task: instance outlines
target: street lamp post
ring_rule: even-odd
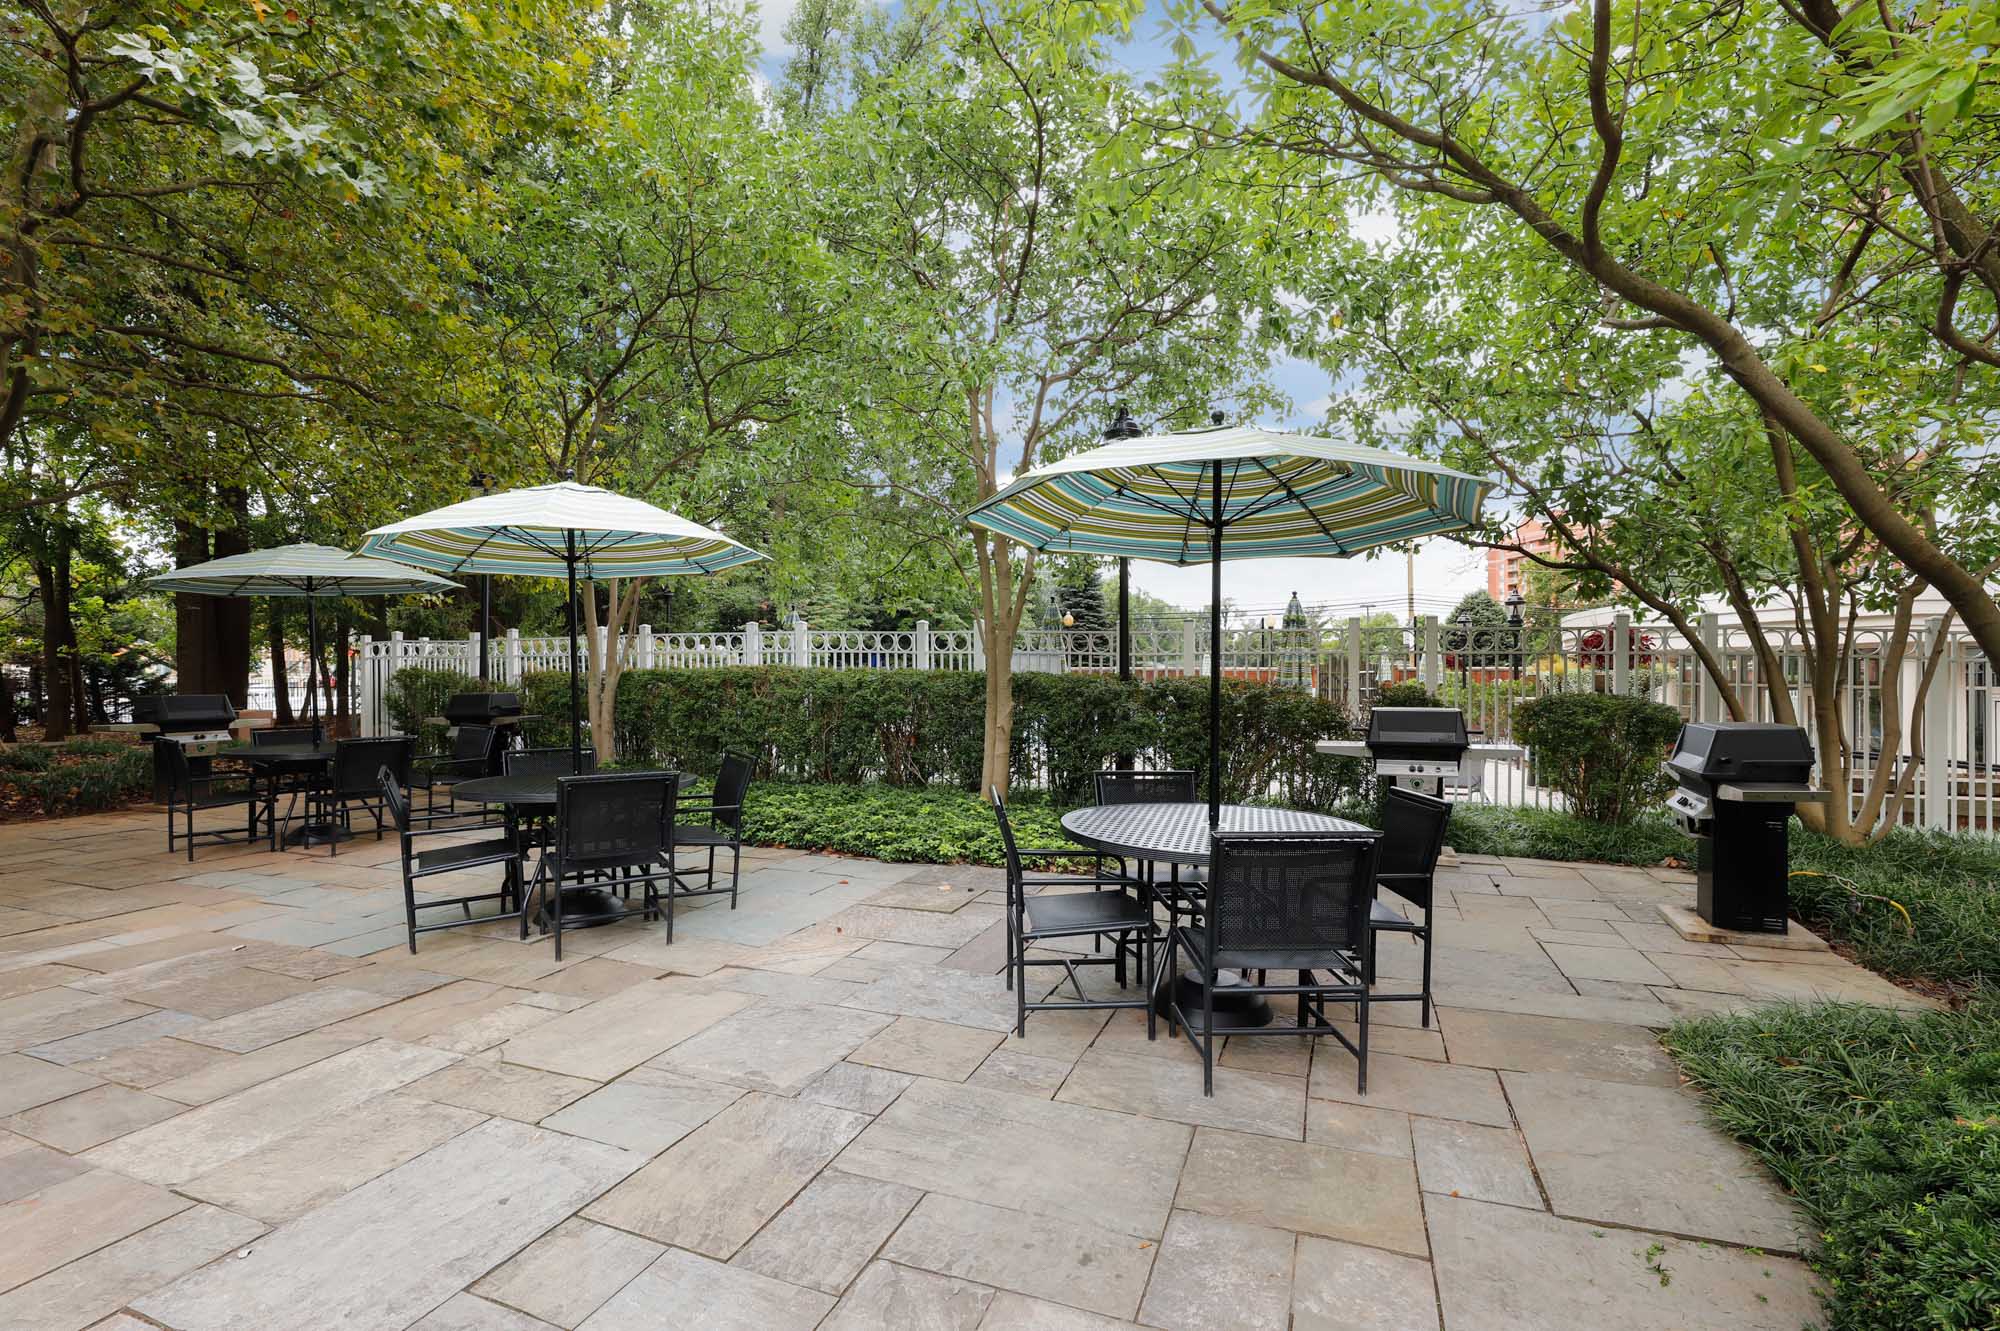
[[[1508,613],[1508,623],[1513,635],[1513,678],[1519,680],[1524,672],[1525,646],[1524,618],[1523,611],[1525,601],[1518,588],[1510,591],[1505,603]]]

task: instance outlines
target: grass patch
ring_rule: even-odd
[[[1810,1261],[1825,1281],[1827,1331],[1948,1330],[2000,1327],[2000,1046],[2000,1000],[1989,995],[1958,1011],[1914,1016],[1858,1005],[1784,1006],[1681,1024],[1665,1036],[1667,1046],[1705,1095],[1719,1124],[1759,1156],[1798,1197],[1820,1239]]]
[[[1795,826],[1791,843],[1791,900],[1798,919],[1849,948],[1860,963],[1891,978],[1940,987],[1961,1002],[1983,986],[2000,985],[2000,838],[1900,829],[1872,847],[1846,847]]]
[[[994,812],[981,798],[955,788],[831,784],[756,783],[746,799],[744,832],[749,841],[804,850],[824,850],[899,862],[1002,864],[1002,848]],[[1018,843],[1025,848],[1070,845],[1059,824],[1063,809],[1031,791],[1009,797],[1009,813]]]

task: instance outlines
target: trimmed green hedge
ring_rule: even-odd
[[[1988,1328],[2000,1323],[2000,1006],[1991,999],[1962,1011],[1919,1015],[1860,1005],[1785,1006],[1685,1023],[1667,1033],[1665,1044],[1702,1092],[1719,1123],[1762,1159],[1800,1200],[1820,1241],[1808,1259],[1824,1281],[1826,1331]]]
[[[621,759],[678,765],[707,774],[726,748],[755,755],[761,777],[783,781],[975,788],[979,777],[985,678],[976,672],[850,671],[769,666],[628,672],[621,678],[615,718]],[[1057,799],[1078,802],[1090,794],[1091,775],[1127,752],[1206,775],[1207,680],[1173,679],[1125,684],[1103,675],[1015,674],[1013,777],[1016,788],[1045,788]],[[1339,707],[1295,690],[1233,682],[1224,687],[1224,790],[1230,799],[1271,798],[1294,807],[1324,809],[1368,795],[1368,774],[1361,760],[1324,757],[1312,750],[1318,739],[1348,737],[1353,728]],[[525,708],[546,718],[530,732],[535,743],[561,743],[568,711],[568,678],[563,672],[535,672],[523,681]]]
[[[502,686],[487,683],[468,673],[443,668],[405,667],[392,675],[384,692],[383,705],[396,732],[417,737],[419,753],[441,752],[448,727],[426,723],[425,718],[441,715],[450,698],[457,693],[495,690]],[[568,714],[566,701],[562,713]]]
[[[1661,802],[1673,787],[1660,767],[1682,723],[1676,709],[1640,698],[1594,693],[1557,693],[1520,703],[1515,710],[1515,739],[1531,748],[1537,779],[1562,793],[1570,810],[1596,823],[1623,824]]]

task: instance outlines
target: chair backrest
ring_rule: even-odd
[[[735,751],[726,751],[723,756],[715,784],[713,799],[716,821],[733,829],[740,829],[743,803],[752,779],[754,768],[753,760]]]
[[[996,785],[989,792],[989,799],[995,811],[1002,842],[1008,904],[1010,909],[1019,905],[1022,894],[1023,869],[1004,799]]]
[[[659,771],[641,771],[559,777],[557,784],[557,846],[564,868],[634,866],[657,863],[670,857],[677,798],[677,774]]]
[[[597,767],[594,747],[584,746],[580,753],[582,773],[572,771],[572,756],[569,746],[556,747],[511,749],[503,753],[503,774],[508,775],[550,775],[563,776],[593,773]]]
[[[1319,952],[1363,946],[1373,888],[1376,851],[1375,838],[1321,834],[1213,833],[1207,921],[1209,944],[1220,965],[1229,965],[1231,954],[1262,952]]]
[[[494,727],[475,724],[462,724],[456,728],[452,743],[451,758],[456,761],[485,759],[489,754],[495,737]]]
[[[415,739],[405,736],[367,738],[336,740],[330,783],[335,794],[345,796],[373,795],[377,790],[379,773],[387,769],[401,785],[408,783]]]
[[[1375,874],[1398,894],[1427,911],[1431,905],[1434,875],[1446,837],[1451,805],[1447,801],[1403,787],[1390,787],[1383,800],[1384,826]]]
[[[1198,800],[1195,772],[1188,770],[1140,771],[1136,770],[1114,770],[1095,773],[1097,803],[1102,805],[1142,803],[1192,803]]]
[[[390,812],[398,832],[407,836],[411,829],[408,802],[404,795],[402,783],[398,781],[394,772],[385,766],[378,770],[377,780],[383,796],[385,806]]]
[[[255,729],[249,732],[251,747],[256,748],[280,746],[309,745],[315,742],[315,727],[309,724]]]

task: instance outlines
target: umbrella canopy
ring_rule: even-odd
[[[457,584],[427,572],[317,544],[301,543],[229,556],[147,578],[148,584],[166,591],[226,597],[308,597],[308,654],[314,672],[318,672],[316,600],[328,597],[421,594],[457,590]],[[317,723],[317,679],[307,687],[307,716]]]
[[[1435,464],[1357,445],[1255,427],[1225,426],[1155,435],[1134,434],[1122,410],[1111,443],[1032,469],[966,515],[969,523],[1042,551],[1213,565],[1210,636],[1209,801],[1212,825],[1220,820],[1221,562],[1226,558],[1338,556],[1472,526],[1494,483]]]
[[[441,577],[381,559],[363,557],[347,551],[316,544],[296,544],[224,557],[151,577],[148,584],[166,591],[230,597],[326,597],[417,594],[455,590],[458,585]]]
[[[569,480],[481,496],[371,530],[361,550],[440,571],[568,577],[572,770],[579,764],[581,731],[575,585],[578,576],[594,580],[649,576],[680,576],[714,573],[767,557],[713,530],[640,500]]]
[[[573,572],[588,579],[707,574],[767,558],[714,530],[640,500],[595,487],[567,481],[478,497],[371,530],[361,551],[449,573],[483,573],[551,576]]]
[[[1182,565],[1204,563],[1215,557],[1210,531],[1220,490],[1224,558],[1340,556],[1473,525],[1493,483],[1432,463],[1357,445],[1261,428],[1231,426],[1122,439],[1039,467],[1019,477],[968,515],[969,522],[1034,548],[1063,553],[1146,558]]]

